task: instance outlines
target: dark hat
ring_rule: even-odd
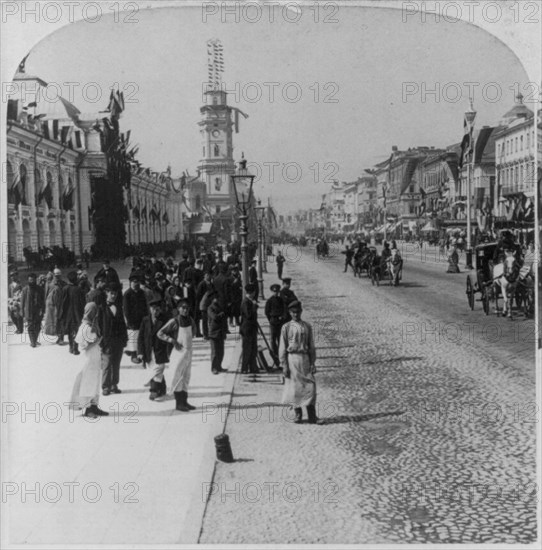
[[[102,264],[110,265],[108,264],[110,264],[110,260],[108,259],[104,259],[102,262]]]
[[[283,283],[291,283],[292,279],[288,277],[282,279]]]
[[[270,290],[273,292],[280,291],[280,285],[278,284],[273,284],[272,286],[271,284]]]
[[[164,277],[163,273],[159,272],[158,271],[155,275],[155,279],[160,279]]]
[[[14,270],[13,272],[12,270],[9,274],[10,277],[17,276],[18,276],[18,271]]]
[[[120,286],[118,283],[114,282],[109,282],[105,287],[105,291],[110,291],[119,292],[120,290]]]
[[[141,276],[138,274],[133,274],[129,276],[129,280],[130,282],[134,281],[141,282]]]
[[[301,303],[299,301],[295,300],[288,304],[288,309],[302,309]]]
[[[77,277],[77,272],[74,271],[70,271],[67,275],[68,282],[69,281],[73,283],[77,281],[78,275]]]
[[[250,262],[253,264],[257,263],[257,260],[255,259]]]
[[[158,298],[154,299],[149,302],[149,307],[153,306],[157,306],[161,307],[162,305],[162,300]]]
[[[246,285],[245,286],[245,291],[248,293],[255,292],[256,290],[256,285],[250,283]]]

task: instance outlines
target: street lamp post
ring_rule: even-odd
[[[240,229],[239,234],[241,238],[242,281],[243,291],[243,298],[246,297],[245,287],[248,283],[248,260],[247,256],[248,246],[247,242],[248,228],[247,219],[248,221],[248,210],[250,205],[252,193],[252,188],[255,176],[248,173],[246,166],[247,164],[243,153],[237,172],[231,176],[232,185],[234,189],[237,207],[239,211]]]
[[[259,296],[263,299],[265,299],[264,295],[263,274],[263,248],[264,244],[263,239],[263,218],[266,207],[261,205],[261,200],[258,200],[258,205],[255,209],[257,213],[258,229],[258,274]]]
[[[468,165],[467,184],[467,240],[466,263],[466,269],[473,269],[472,262],[472,253],[473,255],[471,236],[472,232],[471,227],[471,196],[472,180],[474,176],[474,158],[475,154],[474,147],[472,142],[473,138],[473,134],[474,122],[477,114],[473,107],[472,98],[470,104],[470,109],[465,112],[465,119],[467,123],[470,138],[469,142],[469,146],[471,153],[471,157]]]

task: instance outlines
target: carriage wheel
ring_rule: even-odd
[[[489,315],[490,307],[490,302],[489,293],[487,289],[483,289],[482,292],[482,300],[483,310],[486,315]]]
[[[466,281],[466,292],[469,306],[471,310],[471,312],[474,308],[474,290],[471,277],[472,276],[468,275]]]

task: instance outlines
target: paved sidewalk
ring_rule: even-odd
[[[226,414],[216,414],[229,405],[240,352],[238,334],[227,335],[224,365],[230,372],[216,376],[210,372],[210,344],[198,338],[195,342],[189,401],[198,408],[190,413],[176,412],[173,398],[162,401],[150,401],[145,383],[151,378],[149,371],[131,363],[127,355],[123,356],[120,378],[121,394],[100,398],[100,407],[109,412],[109,417],[90,420],[67,408],[73,385],[83,357],[70,355],[67,348],[45,342],[35,350],[29,347],[27,336],[8,336],[8,368],[4,370],[2,416],[5,439],[10,445],[4,456],[3,473],[4,526],[6,540],[11,544],[107,544],[188,544],[197,542],[205,505],[200,493],[203,483],[212,481],[215,464],[214,436],[223,432]],[[169,367],[165,376],[169,386],[173,373]]]

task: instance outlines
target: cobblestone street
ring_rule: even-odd
[[[202,500],[209,496],[200,543],[437,543],[527,543],[536,540],[536,509],[539,495],[535,480],[535,431],[540,414],[535,402],[535,323],[519,314],[514,322],[492,315],[485,317],[479,302],[471,313],[464,293],[466,274],[446,275],[445,265],[406,258],[401,287],[372,286],[370,280],[343,273],[342,257],[337,256],[315,263],[313,249],[305,248],[299,261],[286,263],[286,275],[293,277],[292,287],[304,305],[303,318],[314,325],[317,352],[318,413],[325,425],[293,424],[293,412],[281,405],[281,376],[263,373],[254,380],[238,374],[226,424],[236,463],[217,463],[214,480],[202,487]],[[266,276],[266,289],[275,279],[274,271]]]

